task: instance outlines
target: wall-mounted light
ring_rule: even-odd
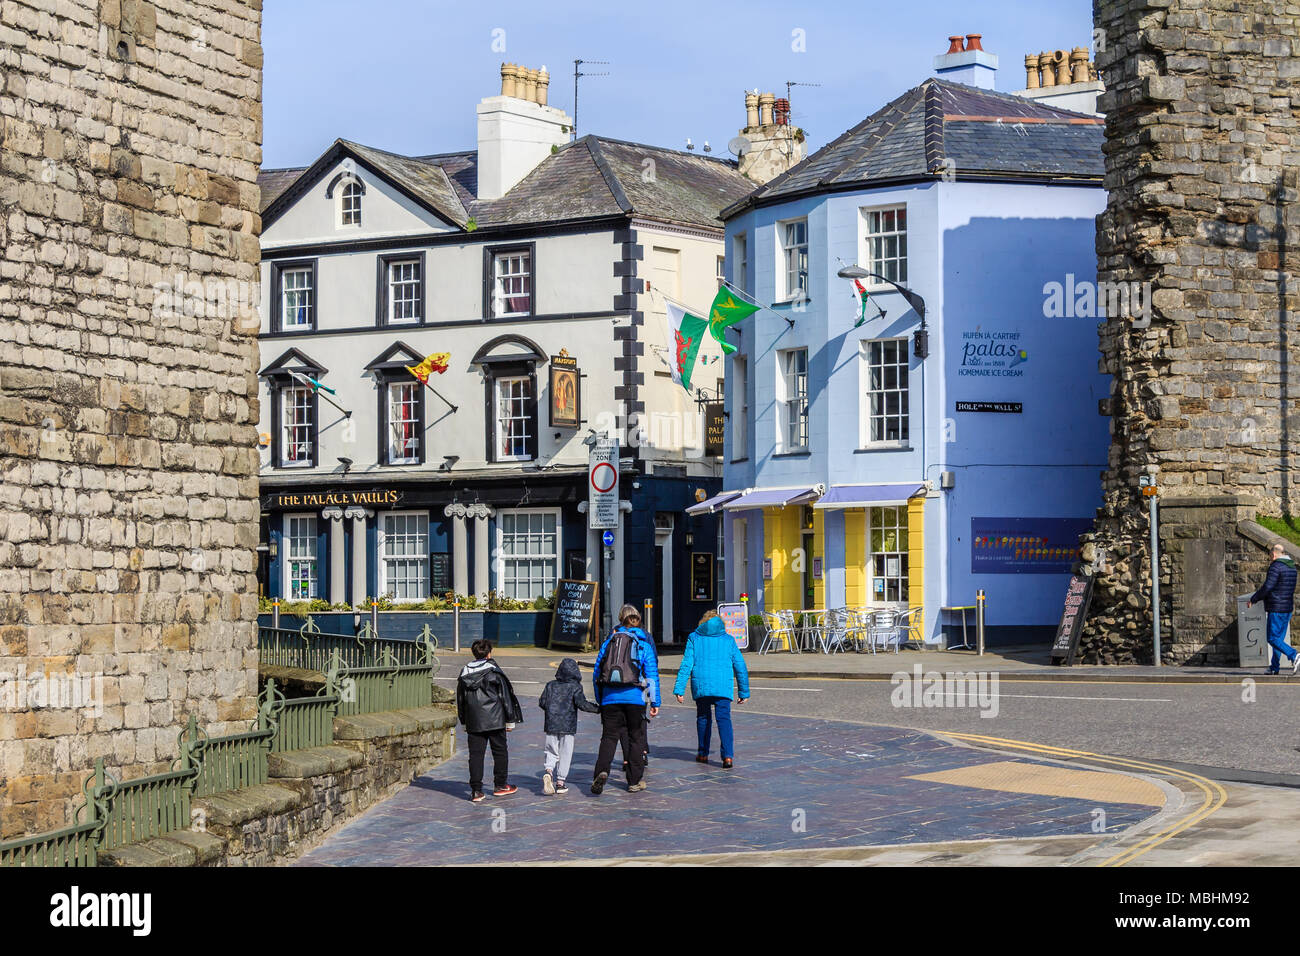
[[[343,473],[347,474],[350,470],[353,464],[353,459],[346,457],[340,456],[336,459],[343,465]]]
[[[686,547],[692,547],[694,543],[694,537],[693,532],[688,531],[685,535],[685,543]]]
[[[439,466],[439,471],[450,471],[454,464],[458,461],[460,456],[456,455],[445,455],[443,461]]]
[[[269,555],[271,559],[276,559],[278,556],[278,539],[272,538],[269,543]]]

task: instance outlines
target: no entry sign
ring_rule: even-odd
[[[600,439],[592,446],[589,458],[589,480],[588,523],[590,529],[607,529],[616,528],[618,524],[618,503],[619,499],[618,484],[619,446],[616,439]]]

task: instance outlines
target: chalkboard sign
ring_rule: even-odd
[[[450,590],[452,586],[450,570],[450,555],[443,553],[435,553],[431,555],[430,568],[430,593],[437,594]]]
[[[1077,567],[1070,579],[1066,594],[1063,612],[1051,651],[1051,663],[1068,666],[1074,663],[1083,624],[1087,614],[1093,588],[1094,578]]]
[[[570,648],[585,651],[593,649],[596,645],[595,634],[599,601],[599,585],[595,581],[563,579],[558,582],[554,595],[552,624],[547,648]]]

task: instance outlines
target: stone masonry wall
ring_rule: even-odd
[[[1138,491],[1139,474],[1155,474],[1164,496],[1225,495],[1227,508],[1246,495],[1263,514],[1296,511],[1295,445],[1299,437],[1291,405],[1300,392],[1296,361],[1300,338],[1292,328],[1300,295],[1294,274],[1300,225],[1297,189],[1300,147],[1300,6],[1267,0],[1096,0],[1097,61],[1107,87],[1098,107],[1106,114],[1106,211],[1098,218],[1098,281],[1150,283],[1149,326],[1142,314],[1108,317],[1100,332],[1101,368],[1113,376],[1112,392],[1101,411],[1111,416],[1112,444],[1095,535],[1085,537],[1084,558],[1101,570],[1081,648],[1084,661],[1148,661],[1151,634],[1149,529],[1146,502]],[[1166,566],[1162,618],[1168,622],[1175,598]]]
[[[190,712],[213,734],[244,729],[255,713],[256,671],[257,415],[258,186],[261,133],[261,0],[0,0],[0,515],[0,838],[62,826],[95,757],[103,756],[118,776],[139,776],[162,769],[176,757],[176,734]],[[87,677],[90,710],[49,698],[62,685],[19,680],[48,674]]]

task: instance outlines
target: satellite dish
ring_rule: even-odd
[[[734,155],[738,157],[742,156],[752,148],[752,144],[743,136],[736,136],[729,141],[728,146],[729,151]]]

